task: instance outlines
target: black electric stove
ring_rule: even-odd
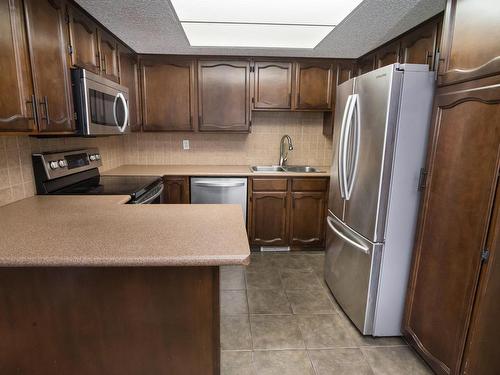
[[[136,176],[100,175],[98,168],[101,164],[101,156],[97,148],[64,152],[32,154],[37,194],[73,195],[129,195],[131,199],[129,203],[138,204],[161,203],[163,187],[162,178],[157,176]]]

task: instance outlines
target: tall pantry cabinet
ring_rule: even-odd
[[[427,163],[427,175],[407,299],[403,330],[406,339],[422,356],[437,374],[460,374],[481,375],[498,374],[500,370],[500,350],[497,343],[500,332],[500,247],[500,193],[498,186],[500,163],[500,31],[500,7],[496,1],[448,0],[445,14],[438,72],[438,87],[435,98],[433,118],[433,131]]]

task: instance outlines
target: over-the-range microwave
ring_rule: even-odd
[[[130,133],[129,118],[128,88],[84,69],[72,69],[71,73],[72,77],[73,98],[76,116],[76,121],[78,134],[85,136],[112,135]]]

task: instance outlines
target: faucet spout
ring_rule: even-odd
[[[289,151],[293,150],[293,145],[292,140],[290,136],[285,134],[281,139],[280,144],[280,154],[279,165],[282,167],[286,165],[287,164],[288,152]],[[285,141],[287,141],[288,145],[288,151],[285,147]]]

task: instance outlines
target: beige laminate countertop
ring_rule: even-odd
[[[210,266],[230,264],[247,264],[250,253],[241,207],[237,205],[125,205],[130,196],[36,196],[0,207],[0,266]]]
[[[106,175],[138,175],[175,176],[270,176],[321,177],[329,177],[329,167],[316,167],[323,172],[311,173],[281,172],[267,173],[269,172],[260,172],[256,173],[251,171],[250,166],[244,165],[239,166],[229,165],[122,165],[122,166],[103,172]]]

